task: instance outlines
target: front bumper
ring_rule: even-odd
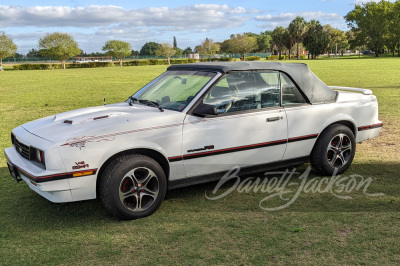
[[[11,147],[4,150],[11,176],[18,182],[22,180],[26,182],[31,189],[45,198],[52,202],[65,202],[72,201],[72,197],[70,189],[70,185],[67,179],[61,180],[56,180],[44,182],[46,180],[37,174],[39,169],[34,165],[17,153],[14,147]],[[41,170],[43,173],[43,169],[40,169]]]
[[[11,162],[7,161],[7,166],[10,174],[13,179],[18,183],[18,182],[22,181],[21,177],[20,177],[18,172],[12,164]]]
[[[76,201],[81,200],[92,199],[96,197],[95,191],[96,177],[97,169],[85,170],[86,171],[66,172],[62,173],[55,171],[45,171],[34,165],[19,154],[17,152],[13,146],[4,150],[11,176],[12,176],[15,181],[25,181],[31,189],[48,200],[56,203]]]

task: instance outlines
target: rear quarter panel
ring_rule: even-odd
[[[356,142],[361,142],[370,138],[372,130],[358,131],[358,127],[375,124],[378,120],[378,109],[376,97],[372,95],[364,95],[357,93],[347,93],[338,96],[338,102],[323,104],[305,105],[294,107],[285,107],[288,126],[288,139],[298,136],[303,136],[313,134],[319,134],[330,125],[342,121],[350,122],[353,126],[352,130],[355,132]],[[285,153],[284,159],[296,158],[310,154],[317,139],[318,138],[290,143],[289,142]]]

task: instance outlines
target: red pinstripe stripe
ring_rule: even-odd
[[[318,136],[320,134],[311,134],[309,135],[301,136],[297,137],[289,138],[289,141],[292,140],[305,138]]]
[[[294,137],[289,139],[285,139],[268,142],[253,144],[235,147],[216,150],[197,153],[190,154],[186,154],[181,156],[178,156],[168,157],[168,160],[172,160],[188,158],[188,159],[192,157],[204,155],[208,154],[212,155],[213,154],[227,151],[231,151],[249,148],[273,144],[282,143],[282,144],[292,140],[298,140],[317,137],[320,134],[311,134],[309,135]]]
[[[205,154],[215,153],[225,151],[240,149],[245,148],[259,146],[265,145],[282,142],[286,142],[288,140],[284,139],[282,140],[280,140],[268,142],[255,144],[248,145],[235,147],[231,148],[222,149],[213,151],[204,152],[192,154],[188,154],[182,156],[184,157],[188,157],[200,155]]]

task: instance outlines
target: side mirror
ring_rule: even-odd
[[[212,105],[201,103],[193,112],[193,114],[199,116],[203,117],[210,116],[214,116],[218,115],[217,109]]]

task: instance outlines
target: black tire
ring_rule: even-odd
[[[314,169],[322,175],[331,176],[336,172],[337,175],[341,174],[349,168],[354,158],[356,147],[356,141],[353,132],[346,126],[338,124],[330,126],[321,133],[312,151],[310,161]]]
[[[119,156],[111,162],[107,167],[100,178],[100,197],[105,208],[113,215],[121,219],[128,220],[142,218],[153,214],[160,206],[165,196],[167,188],[166,176],[161,166],[153,159],[147,156],[136,154]]]

